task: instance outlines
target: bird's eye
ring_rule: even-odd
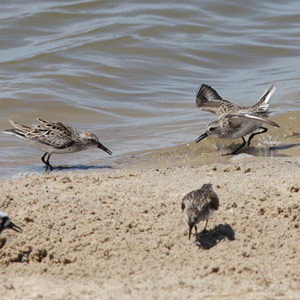
[[[210,127],[209,130],[211,132],[215,130],[215,127]]]

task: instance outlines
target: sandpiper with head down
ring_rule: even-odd
[[[197,224],[201,221],[207,220],[206,221],[204,232],[206,229],[209,217],[213,214],[213,212],[217,210],[219,206],[219,200],[217,195],[214,191],[211,184],[204,184],[201,188],[190,192],[183,198],[181,207],[184,214],[185,219],[189,227],[189,240],[193,229],[195,226],[196,236],[197,240]]]
[[[255,135],[261,134],[269,130],[261,125],[264,124],[270,125],[275,127],[279,127],[279,125],[273,121],[267,119],[271,111],[268,111],[270,99],[275,90],[275,86],[273,85],[267,90],[255,105],[247,107],[239,106],[221,98],[217,92],[208,85],[202,84],[197,93],[196,102],[197,107],[201,110],[210,112],[217,115],[218,119],[208,124],[205,132],[196,139],[196,143],[200,142],[203,139],[211,135],[226,139],[229,138],[242,138],[243,144],[230,154],[235,154],[247,144],[249,146],[251,141]],[[244,136],[251,134],[249,137],[247,143]],[[258,129],[263,129],[258,132],[253,132]]]
[[[13,121],[8,121],[16,128],[12,129],[7,129],[2,132],[14,135],[24,139],[35,147],[44,152],[45,152],[41,159],[46,166],[46,171],[49,167],[51,171],[53,168],[49,161],[52,154],[72,153],[92,148],[100,148],[110,155],[113,153],[102,144],[99,141],[95,134],[88,132],[81,132],[71,126],[61,122],[49,122],[38,118],[37,120],[40,124],[31,126],[31,127],[19,124]]]
[[[11,229],[17,232],[21,232],[23,231],[20,227],[16,225],[12,222],[7,214],[1,211],[0,212],[0,233],[5,229]]]

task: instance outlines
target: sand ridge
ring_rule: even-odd
[[[255,158],[247,160],[206,166],[131,170],[123,169],[89,173],[67,172],[53,172],[0,182],[1,196],[1,210],[6,211],[15,223],[24,229],[22,234],[7,230],[0,235],[0,285],[6,299],[218,299],[244,299],[298,299],[300,292],[299,228],[300,214],[300,193],[299,176],[300,160],[296,158]],[[182,196],[205,183],[212,183],[220,201],[219,209],[208,222],[208,234],[198,233],[198,244],[188,241],[188,228],[180,209]],[[201,222],[197,228],[200,233],[206,222]]]

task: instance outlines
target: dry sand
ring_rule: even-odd
[[[55,172],[19,178],[0,182],[1,198],[1,210],[6,211],[15,223],[23,228],[23,233],[6,230],[0,235],[0,299],[11,299],[170,299],[300,299],[300,181],[300,158],[250,158],[222,164],[192,167],[175,167],[167,168],[107,170],[96,172]],[[197,244],[188,240],[188,228],[181,211],[181,199],[188,192],[210,182],[220,198],[220,207],[208,223],[208,233],[199,233]],[[204,226],[204,222],[198,225],[198,232]]]

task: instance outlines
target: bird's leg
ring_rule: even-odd
[[[198,235],[197,230],[197,226],[193,226],[195,227],[196,241],[197,239],[197,233]]]
[[[262,130],[262,131],[254,133],[251,134],[247,142],[248,147],[249,146],[251,141],[255,135],[261,134],[267,132],[268,130],[268,129],[264,127],[259,127],[264,130]]]
[[[208,219],[206,219],[206,223],[204,228],[203,231],[204,232],[208,231],[206,230],[208,222]]]
[[[246,145],[246,139],[245,141],[244,137],[242,137],[243,143],[243,144],[236,149],[236,150],[231,153],[231,155],[234,155],[235,154]]]
[[[47,151],[42,157],[41,159],[42,161],[46,166],[46,171],[47,171],[49,167],[51,171],[52,169],[53,171],[53,168],[49,162],[49,161],[51,154],[50,155]],[[48,153],[48,155],[47,159],[45,159],[47,155]]]
[[[52,172],[53,168],[49,161],[51,156],[51,154],[48,154],[48,157],[46,162],[48,167],[50,168],[50,172],[51,170]]]
[[[48,168],[48,164],[45,160],[45,158],[48,153],[46,152],[41,158],[42,162],[46,165],[46,171]]]

